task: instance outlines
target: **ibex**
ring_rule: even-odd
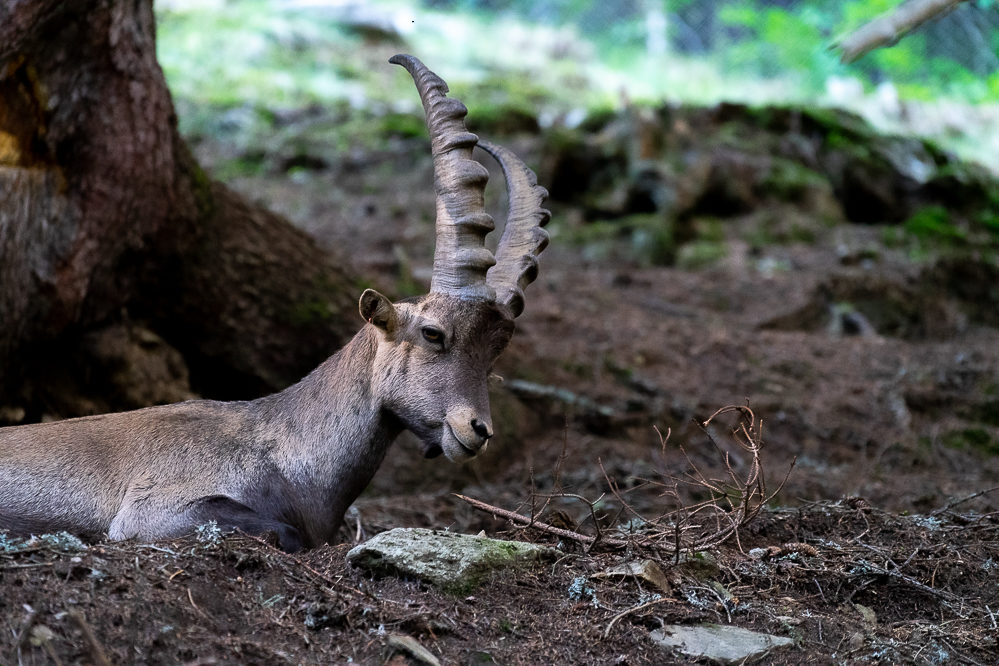
[[[181,536],[212,520],[226,530],[238,529],[251,534],[276,533],[282,548],[290,551],[334,541],[345,512],[374,475],[394,439],[406,428],[418,436],[427,459],[443,454],[456,463],[476,457],[493,435],[487,388],[491,366],[508,343],[524,304],[524,288],[538,276],[537,256],[549,242],[544,226],[551,215],[540,206],[547,195],[530,169],[508,150],[479,140],[464,127],[465,106],[447,95],[447,84],[412,56],[396,55],[389,62],[404,66],[414,79],[424,107],[432,145],[436,199],[436,243],[430,294],[394,303],[374,290],[364,290],[358,306],[366,324],[346,346],[295,385],[270,396],[243,402],[192,401],[119,413],[0,429],[0,528],[20,534],[65,530],[90,538],[154,540]],[[509,217],[494,256],[483,243],[495,224],[483,207],[487,170],[471,158],[477,143],[498,161],[507,179]]]

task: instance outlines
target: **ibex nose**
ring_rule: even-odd
[[[471,426],[474,432],[484,441],[490,439],[494,434],[489,424],[474,417],[471,421]]]
[[[464,461],[476,455],[487,448],[489,440],[493,435],[492,427],[488,416],[483,417],[482,411],[469,408],[459,408],[452,411],[447,418],[448,428],[446,434],[450,434],[451,438],[443,437],[443,452],[454,461]],[[449,442],[454,444],[449,447]]]

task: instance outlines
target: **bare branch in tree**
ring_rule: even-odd
[[[926,22],[951,10],[965,0],[909,0],[870,21],[834,44],[832,48],[841,50],[841,62],[848,63],[855,61],[869,52],[878,48],[895,44],[906,34]]]

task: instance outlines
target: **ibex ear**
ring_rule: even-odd
[[[359,303],[359,310],[362,317],[365,321],[374,325],[388,334],[392,334],[396,330],[398,319],[396,308],[388,298],[375,290],[367,289],[362,293]]]

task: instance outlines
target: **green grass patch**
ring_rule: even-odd
[[[999,442],[984,428],[970,427],[947,432],[941,436],[941,441],[945,447],[959,450],[974,451],[991,455],[999,455]]]
[[[700,269],[708,267],[716,263],[727,255],[727,247],[725,243],[712,240],[695,240],[680,247],[677,257],[677,266],[684,269]]]
[[[928,206],[919,210],[903,223],[903,227],[908,234],[923,243],[930,245],[956,246],[964,244],[968,238],[966,232],[953,224],[949,212],[941,206]]]
[[[816,189],[829,188],[828,178],[822,174],[799,163],[787,159],[775,158],[768,173],[760,185],[767,194],[779,200],[791,202],[802,202],[810,192]]]

